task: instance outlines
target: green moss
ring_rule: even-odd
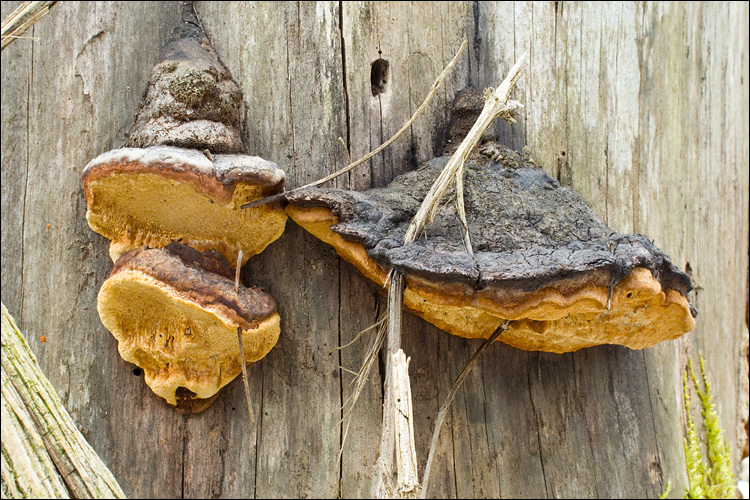
[[[688,487],[685,493],[685,498],[736,498],[735,482],[731,464],[731,453],[727,442],[723,439],[718,416],[712,400],[711,387],[706,374],[704,358],[699,354],[703,390],[695,374],[690,360],[684,376],[683,391],[687,424],[686,435],[684,446],[688,479]],[[688,384],[688,373],[701,403],[701,412],[706,436],[705,443],[700,440],[692,415]],[[708,464],[704,459],[703,450],[704,444],[708,455]]]
[[[659,499],[666,499],[668,495],[671,491],[671,481],[669,481],[666,486],[664,491],[659,497]]]

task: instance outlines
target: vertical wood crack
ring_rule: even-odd
[[[475,69],[472,68],[472,58],[469,53],[468,62],[469,85],[479,88],[480,82],[479,68],[480,64],[481,46],[482,41],[479,34],[480,26],[480,2],[476,0],[472,3],[473,25],[473,42],[472,46],[474,53],[474,57],[477,68]],[[475,72],[477,76],[473,76]]]
[[[34,46],[35,26],[31,26],[31,48],[30,67],[27,82],[26,117],[26,157],[23,204],[22,211],[21,250],[21,292],[19,317],[23,322],[25,319],[25,261],[25,253],[24,249],[27,224],[26,210],[27,206],[29,171],[30,166],[31,120],[31,99],[34,70]],[[66,399],[63,403],[67,408],[67,392],[65,393]],[[20,324],[23,328],[25,322]]]
[[[609,223],[608,204],[608,196],[607,196],[609,185],[609,158],[608,154],[609,132],[609,120],[605,120],[605,146],[604,150],[605,160],[605,185],[604,189],[605,193],[604,200],[604,218],[605,222]],[[599,35],[599,73],[601,76],[602,68],[606,66],[606,62],[602,61],[603,55],[603,29],[601,29]],[[601,103],[601,81],[599,84],[599,99]],[[604,26],[604,14],[602,14],[601,25]]]
[[[339,1],[339,29],[341,52],[342,78],[343,89],[345,105],[346,135],[346,141],[347,151],[351,153],[351,143],[350,108],[350,104],[347,79],[347,66],[345,45],[344,24],[343,15],[344,5],[343,1]],[[349,188],[352,189],[351,172],[347,174],[349,179]]]
[[[182,456],[181,465],[181,479],[180,494],[180,498],[185,499],[185,485],[186,481],[185,472],[186,450],[187,446],[187,424],[188,416],[182,416],[183,423],[182,430],[182,445],[181,458]]]
[[[550,495],[544,464],[544,454],[540,432],[540,425],[535,405],[533,396],[531,374],[530,375],[531,367],[531,355],[530,351],[527,355],[527,379],[529,391],[529,398],[531,405],[534,421],[536,423],[539,454],[540,462],[545,489],[545,495],[548,499]],[[540,353],[536,353],[538,357]]]
[[[484,419],[483,417],[486,442],[488,452],[492,450],[490,439],[490,433],[488,423],[488,414],[487,410],[488,404],[486,387],[484,373],[484,357],[480,360],[481,366],[481,382],[483,398],[483,411]],[[502,484],[501,477],[499,473],[499,465],[497,461],[497,454],[495,453],[490,457],[494,464],[494,468],[497,474],[498,482],[498,497],[502,498]]]
[[[345,110],[346,144],[347,154],[350,154],[351,148],[350,125],[350,106],[347,81],[347,71],[343,14],[344,6],[343,1],[339,1],[338,6],[339,36],[341,55],[342,84],[344,96]],[[345,425],[344,420],[345,413],[343,403],[345,399],[344,395],[343,372],[341,368],[343,365],[342,349],[338,349],[337,354],[339,381],[339,426],[339,455],[341,458],[338,462],[338,488],[337,493],[339,498],[343,497],[343,443]],[[341,259],[337,259],[337,264],[339,281],[338,300],[338,347],[342,347],[342,278]],[[352,182],[352,175],[350,171],[347,175],[349,181],[348,184],[349,189],[353,189]]]
[[[588,424],[588,420],[580,394],[579,382],[576,358],[577,353],[573,353],[572,358],[575,392],[573,396],[575,400],[583,418],[589,445],[588,448],[592,464],[597,464],[594,454],[593,445],[594,440],[591,434],[591,430]],[[602,498],[602,495],[599,491],[598,468],[594,468],[593,472],[595,478],[594,485],[594,489],[597,498]]]
[[[654,412],[656,411],[653,404],[652,391],[654,389],[650,383],[649,378],[649,365],[647,361],[645,351],[640,351],[643,358],[644,366],[644,372],[646,379],[646,384],[649,403],[650,413],[652,422],[654,437],[654,443],[656,450],[656,462],[659,468],[660,473],[659,476],[660,492],[656,492],[657,494],[664,490],[664,479],[662,473],[663,469],[661,464],[662,456],[659,445],[658,433],[656,432],[657,426]]]
[[[295,126],[293,109],[292,88],[292,76],[290,66],[289,39],[289,33],[287,29],[286,38],[286,64],[288,88],[289,118],[292,142],[292,164],[295,182],[295,187],[304,183],[304,180],[300,182],[297,168],[297,160],[295,140]]]
[[[264,386],[264,377],[263,368],[264,364],[261,360],[260,367],[260,381],[261,385],[260,390],[261,397],[260,398],[259,408],[256,427],[255,460],[254,468],[253,489],[253,498],[257,498],[257,490],[260,452],[262,441],[262,433],[264,409],[263,407],[265,399],[263,390]]]
[[[343,371],[341,367],[343,366],[342,351],[342,324],[341,320],[342,308],[342,284],[341,259],[337,259],[337,266],[339,279],[338,302],[338,343],[337,358],[339,378],[339,453],[341,457],[338,461],[338,473],[339,473],[337,494],[338,498],[343,498],[342,490],[343,476],[343,440],[345,427],[344,416],[345,418],[344,405]]]
[[[451,436],[450,442],[451,448],[451,454],[453,469],[453,485],[456,499],[460,497],[458,490],[458,471],[456,467],[456,461],[457,459],[455,442],[456,444],[455,426],[454,411],[457,405],[458,393],[454,401],[449,410],[449,415],[446,413],[446,421],[451,422],[449,427]],[[437,397],[438,406],[435,415],[439,415],[441,404],[440,377],[439,374],[436,378],[438,385]],[[438,342],[438,360],[441,359],[439,352],[443,350],[440,347],[441,342]],[[463,398],[464,408],[466,410],[465,398],[465,394],[461,388]],[[470,451],[472,449],[471,442],[471,437],[470,432],[468,433]],[[453,382],[449,382],[448,393],[450,393]],[[434,422],[436,426],[440,424],[438,417]],[[473,453],[470,453],[469,460],[472,462]],[[436,449],[439,448],[440,440],[438,439]],[[447,423],[443,426],[444,430],[448,426]],[[450,367],[447,367],[449,375],[450,375]],[[468,421],[467,417],[467,430],[469,430]],[[449,380],[455,380],[452,376]],[[434,451],[437,455],[437,449]],[[473,464],[470,470],[473,470]]]

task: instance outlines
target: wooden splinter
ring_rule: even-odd
[[[242,336],[242,328],[238,326],[237,331],[240,360],[240,365],[242,369],[243,382],[250,420],[253,425],[255,422],[251,399],[248,379],[247,374],[245,355]],[[240,277],[242,257],[242,250],[240,250],[238,256],[235,274],[235,291],[239,294]]]

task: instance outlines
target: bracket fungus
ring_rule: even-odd
[[[493,145],[491,157],[473,157],[465,163],[465,208],[475,256],[467,252],[454,202],[442,206],[420,240],[403,246],[406,230],[426,193],[450,157],[435,158],[416,170],[398,177],[387,187],[360,192],[313,188],[289,192],[287,212],[300,225],[335,248],[336,252],[376,283],[384,287],[389,269],[396,268],[406,275],[404,307],[447,332],[469,338],[488,338],[505,319],[513,320],[499,340],[522,349],[563,353],[600,344],[620,344],[638,350],[681,335],[694,328],[694,310],[685,297],[691,288],[690,278],[674,266],[667,255],[640,234],[616,234],[591,210],[581,196],[549,177],[544,171],[514,151]]]
[[[97,306],[101,321],[117,340],[121,357],[143,369],[148,387],[182,413],[195,413],[211,405],[219,390],[244,370],[244,363],[258,361],[277,343],[281,321],[273,298],[261,290],[239,285],[239,270],[249,257],[258,253],[282,234],[288,217],[278,203],[242,211],[241,205],[282,191],[286,175],[273,162],[245,154],[241,137],[242,93],[210,45],[189,2],[184,5],[183,20],[173,33],[162,61],[155,65],[142,106],[130,135],[130,147],[110,151],[95,158],[83,170],[83,185],[87,203],[87,220],[92,229],[110,239],[110,255],[116,265],[100,289]]]
[[[262,290],[240,285],[236,290],[231,265],[217,252],[211,251],[204,253],[183,245],[173,243],[161,249],[133,249],[120,257],[99,292],[97,308],[102,322],[118,341],[118,350],[123,358],[143,369],[147,385],[159,396],[185,414],[197,412],[208,406],[221,388],[235,378],[241,371],[236,329],[241,327],[246,361],[253,362],[265,356],[277,342],[280,331],[280,317],[274,299]]]
[[[260,252],[283,233],[287,214],[277,205],[271,204],[240,211],[243,204],[283,191],[285,175],[273,162],[245,155],[240,132],[242,120],[242,93],[229,72],[213,50],[193,15],[175,30],[166,49],[163,60],[155,65],[142,106],[130,135],[130,147],[107,152],[92,160],[84,169],[83,182],[87,203],[87,220],[92,229],[111,240],[110,253],[113,261],[128,250],[145,246],[162,247],[173,241],[179,241],[201,250],[214,249],[222,253],[233,265],[242,250],[242,265],[251,256]]]

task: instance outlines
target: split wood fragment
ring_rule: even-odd
[[[2,498],[69,498],[69,493],[53,462],[35,425],[33,419],[20,396],[12,384],[3,365],[2,370],[2,405],[1,409],[2,423]]]
[[[253,412],[247,374],[246,363],[242,335],[242,328],[238,326],[237,330],[238,334],[238,340],[241,366],[245,393],[248,409],[251,424],[255,424],[254,414]],[[236,263],[235,278],[235,292],[239,293],[239,285],[243,251],[240,249],[238,253],[238,258]]]
[[[2,479],[3,497],[8,493],[14,497],[65,497],[69,495],[75,498],[126,498],[123,492],[112,474],[80,432],[64,407],[51,383],[44,375],[35,357],[6,308],[2,303],[2,382],[3,444]],[[12,439],[24,441],[27,450],[33,451],[35,458],[28,456],[19,462],[19,456],[5,444],[11,442],[10,436],[15,430],[22,433]],[[10,429],[10,421],[16,424]],[[6,416],[13,417],[6,421]],[[23,490],[18,489],[23,484]]]
[[[408,372],[409,359],[400,348],[391,360],[392,370],[391,377],[394,386],[396,399],[394,403],[396,410],[394,416],[396,430],[397,468],[397,478],[396,491],[400,497],[417,497],[421,491],[418,475],[414,439],[412,401]]]
[[[253,413],[247,373],[245,356],[242,335],[242,328],[238,326],[237,330],[238,334],[238,341],[241,366],[245,393],[248,409],[250,422],[255,425],[254,413]],[[239,293],[239,286],[242,257],[242,250],[240,249],[238,253],[238,257],[236,265],[235,276],[235,292]]]
[[[248,409],[250,421],[253,424],[255,424],[254,414],[253,412],[250,393],[245,359],[243,342],[242,337],[242,328],[238,326],[237,330],[238,334],[238,339],[240,355],[240,360],[241,366],[244,385],[245,394],[247,402]]]

